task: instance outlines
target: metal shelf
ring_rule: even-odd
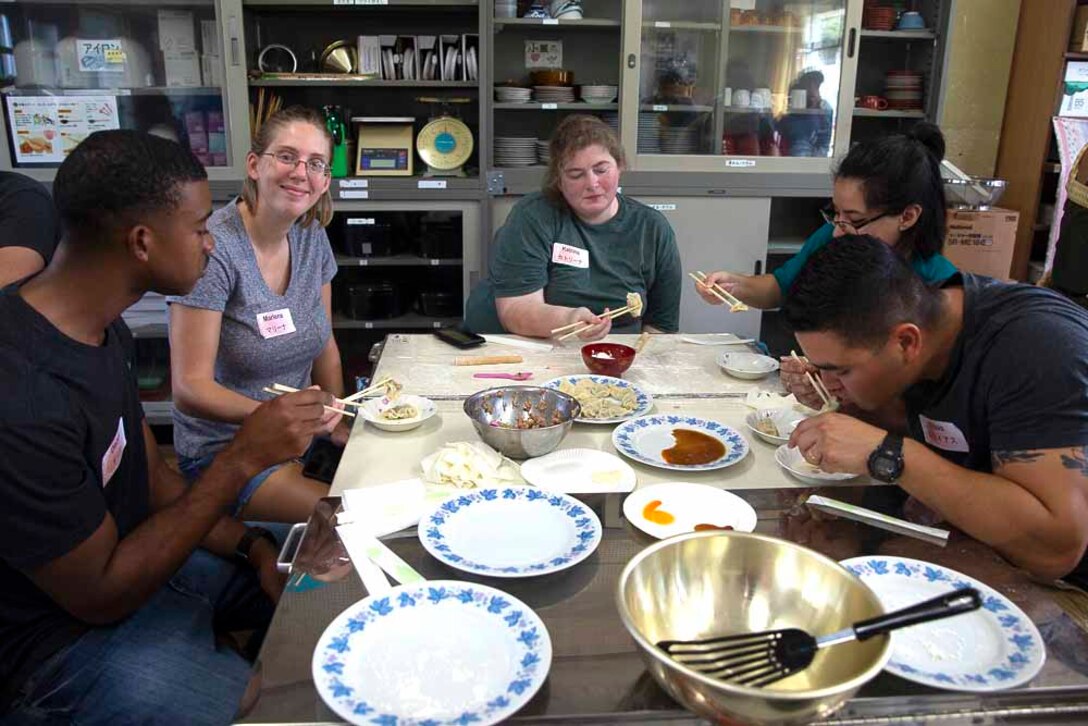
[[[454,196],[459,193],[472,192],[479,192],[481,188],[480,178],[476,176],[454,177],[427,177],[415,175],[394,177],[380,176],[334,178],[330,187],[330,193],[334,201],[347,201],[373,198],[375,193],[388,192],[427,192],[441,197]],[[368,192],[365,196],[354,194],[342,196],[340,192]]]
[[[339,314],[334,314],[332,323],[332,327],[336,329],[365,329],[384,330],[407,329],[433,329],[456,326],[461,322],[462,318],[458,317],[446,318],[437,318],[427,317],[417,314],[407,314],[396,318],[368,321],[351,319]]]
[[[802,32],[802,28],[798,27],[786,26],[758,25],[747,25],[743,26],[730,26],[730,33],[739,32],[763,33],[774,34],[781,34],[785,35],[792,34],[798,34]]]
[[[395,267],[424,266],[463,266],[463,259],[447,258],[425,258],[412,255],[403,255],[384,257],[353,257],[336,254],[335,258],[339,267],[363,267],[372,266]]]
[[[527,103],[493,103],[494,110],[518,110],[522,111],[559,110],[604,111],[617,111],[619,107],[618,103],[600,104],[592,104],[583,102],[561,103],[552,103],[531,102]]]
[[[164,95],[197,96],[222,96],[225,91],[225,87],[188,87],[154,86],[127,88],[69,88],[51,87],[45,90],[41,87],[21,88],[14,86],[7,86],[0,90],[6,94],[25,96],[73,97],[106,95],[123,96]]]
[[[862,38],[876,38],[881,39],[910,41],[917,40],[936,40],[936,33],[932,30],[898,30],[888,31],[870,30],[862,29],[860,34]]]
[[[478,0],[386,0],[380,3],[372,0],[243,0],[241,4],[245,7],[264,6],[285,6],[318,7],[325,11],[331,7],[348,9],[353,6],[381,9],[388,7],[421,7],[434,6],[457,7],[478,7]],[[70,3],[72,0],[64,0]]]
[[[856,117],[902,118],[917,119],[925,119],[926,115],[924,111],[883,110],[883,111],[865,108],[855,108],[852,114]]]
[[[686,30],[716,32],[720,31],[723,27],[718,23],[694,22],[690,21],[644,21],[642,24],[644,28],[666,30]]]
[[[642,104],[639,110],[645,112],[666,112],[670,113],[677,112],[702,113],[709,113],[714,111],[714,106],[675,104]]]
[[[341,78],[331,78],[324,74],[316,74],[312,77],[275,77],[250,79],[249,87],[371,87],[392,88],[442,88],[475,89],[480,85],[477,81],[413,80],[382,80],[359,75],[346,75]]]
[[[617,20],[593,18],[573,19],[509,18],[494,18],[494,24],[496,28],[506,27],[514,27],[557,26],[573,28],[588,28],[621,27],[621,22]]]

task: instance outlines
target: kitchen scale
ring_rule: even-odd
[[[413,148],[413,130],[415,121],[414,117],[352,117],[352,122],[357,125],[357,153],[356,176],[412,176],[414,159]]]
[[[461,177],[466,176],[463,167],[470,157],[474,148],[474,139],[471,129],[451,110],[451,105],[469,103],[473,99],[465,98],[444,98],[423,97],[416,99],[423,103],[440,106],[436,114],[432,113],[431,119],[420,131],[416,139],[416,149],[427,167],[424,177],[447,176]]]

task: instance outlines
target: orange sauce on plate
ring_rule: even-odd
[[[662,451],[662,457],[666,463],[678,465],[699,465],[713,462],[726,454],[726,447],[722,442],[715,438],[698,431],[683,429],[675,429],[672,433],[676,443],[673,447]]]
[[[643,510],[643,517],[650,521],[657,524],[666,525],[673,523],[676,517],[667,511],[657,509],[663,503],[659,500],[653,500],[646,504]]]

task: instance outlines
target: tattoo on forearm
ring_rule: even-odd
[[[1082,476],[1088,477],[1088,446],[1075,447],[1071,449],[1071,455],[1061,454],[1061,461],[1064,468],[1079,471]]]
[[[1039,451],[1013,450],[1015,451],[994,451],[991,453],[992,465],[994,469],[1013,463],[1032,463],[1043,456],[1043,452]]]

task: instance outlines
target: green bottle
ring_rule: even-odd
[[[326,127],[333,138],[333,149],[331,163],[331,175],[335,178],[341,178],[349,176],[349,168],[347,154],[346,126],[343,117],[343,110],[338,106],[327,105],[323,107],[326,121]]]

